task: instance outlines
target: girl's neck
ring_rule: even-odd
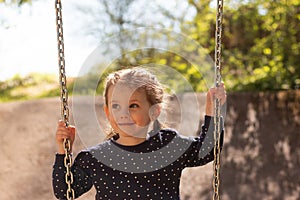
[[[118,140],[116,140],[117,143],[125,146],[133,146],[143,143],[146,139],[146,137],[144,138],[137,137],[127,136],[122,135]]]

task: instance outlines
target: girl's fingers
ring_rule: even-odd
[[[76,130],[74,126],[70,126],[69,125],[68,130],[70,134],[70,137],[71,141],[74,141],[75,137],[75,134]]]
[[[57,140],[61,142],[62,141],[65,139],[70,139],[70,135],[66,134],[62,134],[58,133],[56,136]]]
[[[72,146],[75,139],[75,127],[70,125],[71,126],[66,126],[65,122],[61,120],[60,120],[57,125],[56,136],[56,140],[58,147],[58,152],[59,154],[63,154],[65,153],[64,144],[63,144],[65,139],[67,139],[69,140],[71,145],[70,147],[70,151],[72,150]]]
[[[75,128],[74,126],[70,126],[66,127],[65,123],[63,121],[59,121],[58,124],[57,128],[56,135],[58,139],[74,139],[75,135]]]
[[[222,83],[217,87],[211,88],[210,91],[210,95],[215,98],[219,99],[221,102],[221,104],[224,104],[226,100],[226,94],[225,87],[224,83]]]
[[[69,127],[68,125],[68,130],[73,133],[75,133],[75,126],[70,125]]]

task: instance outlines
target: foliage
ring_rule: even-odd
[[[300,87],[300,19],[300,4],[299,0],[285,1],[287,0],[270,1],[261,0],[243,1],[230,0],[225,2],[223,17],[222,60],[222,75],[228,91],[253,91],[295,89]],[[182,57],[170,52],[163,52],[155,49],[139,50],[132,52],[126,52],[120,43],[120,52],[122,52],[122,56],[114,62],[118,69],[124,66],[146,64],[151,64],[165,65],[173,68],[182,74],[192,86],[195,91],[202,91],[206,89],[204,78],[209,78],[213,79],[213,77],[202,77],[212,71],[207,67],[202,75],[196,73],[193,67],[196,63],[189,63],[190,56]],[[176,22],[180,21],[180,32],[196,41],[207,50],[211,58],[214,58],[215,38],[215,25],[216,11],[212,4],[213,0],[188,0],[187,4],[196,11],[194,17],[187,20],[177,19],[166,10],[162,11],[169,20],[175,22],[170,25],[171,30]],[[181,84],[176,80],[169,79],[167,84],[181,92],[184,88],[176,87]],[[167,39],[169,43],[174,43],[174,39],[167,35]],[[182,44],[175,44],[172,48],[180,48]],[[190,55],[194,55],[194,49],[186,50],[190,52]],[[122,27],[118,30],[124,29],[123,24],[118,24]],[[127,14],[118,14],[124,18]],[[151,40],[155,41],[154,36]],[[112,16],[111,12],[107,13]]]
[[[247,90],[253,91],[258,90],[270,90],[293,89],[299,88],[300,76],[300,26],[300,1],[296,0],[288,1],[283,0],[271,1],[254,0],[243,3],[241,2],[233,6],[232,2],[225,2],[224,14],[223,41],[223,77],[228,89],[236,91]],[[188,2],[197,9],[197,13],[193,20],[184,26],[185,33],[189,35],[194,35],[196,39],[210,50],[213,55],[213,34],[208,30],[212,30],[213,19],[208,9],[202,9],[207,7],[207,1],[200,1],[197,4],[192,0]],[[198,38],[200,34],[202,38]]]
[[[0,102],[4,102],[16,100],[20,100],[37,99],[47,97],[59,96],[60,92],[57,75],[42,74],[33,73],[23,77],[19,76],[21,75],[16,75],[12,78],[5,81],[0,82],[0,91],[1,95],[0,98]],[[71,80],[68,85],[69,90],[71,95],[72,93],[73,81]]]
[[[239,0],[224,1],[222,51],[222,75],[228,91],[257,91],[270,90],[299,89],[300,84],[300,0],[279,0],[275,1],[269,0],[253,0],[249,1]],[[115,60],[103,74],[106,74],[113,70],[128,66],[144,65],[150,67],[154,64],[160,66],[168,66],[181,74],[190,84],[194,91],[205,91],[208,85],[205,81],[208,77],[213,79],[212,70],[205,64],[190,62],[196,55],[197,49],[178,43],[176,38],[166,35],[165,41],[170,44],[169,49],[183,49],[188,53],[182,56],[162,49],[144,48],[128,52],[122,44],[122,37],[116,38],[119,42],[119,50],[121,56]],[[216,10],[212,5],[213,0],[186,0],[189,7],[193,9],[195,14],[189,18],[177,18],[168,10],[160,9],[161,13],[170,22],[168,28],[172,29],[179,23],[178,32],[198,42],[205,50],[210,57],[214,59],[214,52],[215,44],[214,37]],[[128,0],[121,3],[106,1],[98,1],[104,5],[104,15],[108,16],[107,26],[111,25],[112,32],[106,32],[106,37],[114,35],[113,31],[120,32],[133,27],[139,27],[143,25],[134,21],[130,14],[130,10],[136,1]],[[31,88],[33,78],[21,78],[17,76],[7,82],[0,83],[1,95],[1,101],[6,101],[7,98],[20,99],[27,99],[30,95],[17,88]],[[76,91],[80,94],[93,94],[94,84],[99,82],[98,93],[103,91],[103,77],[98,77],[97,73],[91,72],[85,76],[79,77],[76,81]],[[177,92],[185,92],[187,88],[183,86],[183,81],[177,78],[173,72],[169,71],[169,76],[158,74],[159,78],[171,88],[175,88]],[[159,33],[149,39],[146,32],[140,38],[145,40],[146,47],[150,39],[153,42],[163,33]],[[39,97],[58,95],[60,91],[56,89],[47,90]],[[13,4],[29,3],[32,1],[9,1]],[[103,64],[96,64],[94,71],[107,66]],[[69,87],[71,92],[74,86],[72,81]],[[0,3],[7,3],[7,1],[0,0]],[[137,36],[129,34],[128,38]],[[197,72],[200,67],[204,71]]]
[[[9,5],[10,3],[11,5],[18,4],[16,5],[20,6],[26,3],[30,3],[33,1],[31,0],[0,0],[0,3],[4,3]]]

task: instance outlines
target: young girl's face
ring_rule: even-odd
[[[111,125],[115,132],[119,133],[121,137],[124,136],[129,136],[142,138],[146,137],[147,132],[150,121],[149,113],[151,105],[147,99],[145,92],[141,90],[134,90],[122,84],[117,84],[109,87],[107,97],[108,105],[104,107],[107,117]]]

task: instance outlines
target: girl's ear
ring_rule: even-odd
[[[106,115],[107,119],[109,119],[109,111],[108,106],[104,105],[103,108],[104,111]]]
[[[158,104],[154,104],[156,105],[151,106],[149,110],[149,114],[151,121],[155,121],[159,116],[161,112],[161,106]]]

